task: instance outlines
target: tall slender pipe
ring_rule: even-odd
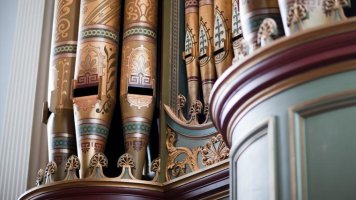
[[[232,1],[220,0],[214,0],[214,7],[215,8],[214,15],[215,16],[214,23],[214,52],[216,69],[218,77],[232,64],[232,60],[233,56],[231,40],[231,33],[232,5]]]
[[[65,164],[67,159],[73,154],[75,154],[75,134],[72,102],[70,97],[71,91],[70,83],[73,78],[75,65],[79,16],[80,0],[55,0],[55,10],[53,20],[52,41],[49,76],[48,91],[48,99],[47,99],[49,108],[45,107],[45,110],[49,109],[43,120],[47,124],[47,128],[49,151],[49,160],[54,161],[57,165],[59,167],[54,180],[63,180],[65,176]]]
[[[136,178],[141,179],[148,141],[151,128],[151,124],[154,112],[154,108],[156,97],[155,93],[156,87],[156,62],[157,40],[157,18],[158,0],[136,1],[138,0],[125,0],[124,26],[121,73],[120,90],[120,102],[122,115],[125,146],[126,152],[133,156],[135,167],[133,174]]]
[[[185,52],[183,53],[183,57],[185,61],[186,65],[187,77],[188,86],[189,100],[191,107],[198,98],[199,84],[199,59],[198,61],[199,54],[199,45],[198,47],[199,41],[198,42],[199,34],[199,6],[198,1],[186,0],[185,1]]]
[[[200,71],[202,83],[203,96],[204,104],[204,113],[206,116],[207,121],[209,121],[209,98],[211,90],[216,79],[216,73],[214,57],[213,35],[214,25],[214,4],[213,0],[199,0],[199,55]]]
[[[118,61],[118,38],[120,15],[120,6],[121,4],[119,0],[81,0],[81,7],[77,58],[73,85],[73,95],[74,113],[77,142],[78,156],[81,162],[80,178],[88,177],[90,173],[89,164],[90,160],[95,153],[104,152],[107,138],[108,136],[116,99],[116,88]]]

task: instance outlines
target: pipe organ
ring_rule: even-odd
[[[224,0],[55,0],[48,93],[48,106],[45,102],[43,121],[47,124],[49,164],[37,174],[36,187],[23,195],[21,199],[37,199],[36,195],[80,198],[89,196],[105,199],[134,196],[140,199],[177,199],[176,193],[181,194],[180,199],[222,199],[237,194],[229,192],[229,165],[230,147],[225,141],[229,140],[230,145],[234,142],[229,134],[234,126],[244,119],[246,109],[259,104],[249,99],[264,86],[262,78],[270,77],[259,64],[260,58],[267,59],[269,51],[263,51],[286,41],[277,39],[284,36],[283,25],[289,29],[288,22],[304,29],[302,20],[307,20],[310,5],[304,6],[302,0],[292,6],[285,0],[262,0],[262,4],[256,1]],[[347,2],[335,10],[329,1],[327,16],[335,12],[343,14],[342,8],[348,6]],[[250,91],[250,79],[262,86]],[[346,23],[347,17],[334,19],[333,23]],[[261,81],[255,80],[253,75],[261,75]],[[250,65],[261,71],[249,71]]]

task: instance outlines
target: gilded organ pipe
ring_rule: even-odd
[[[76,58],[77,39],[80,2],[79,0],[55,0],[55,10],[53,20],[52,43],[48,88],[48,100],[49,108],[45,106],[44,108],[46,112],[48,108],[51,113],[45,112],[43,121],[47,123],[47,128],[49,151],[49,160],[55,162],[58,167],[58,171],[53,179],[58,180],[62,180],[65,176],[65,166],[67,158],[76,153],[75,138],[75,132],[73,114],[73,107],[70,95],[71,91],[70,83],[73,78]]]
[[[198,100],[199,83],[199,59],[198,61],[199,53],[198,39],[199,37],[199,5],[197,0],[185,0],[185,52],[183,53],[183,57],[185,61],[186,65],[187,77],[188,87],[189,99],[190,105],[193,105],[196,100]]]
[[[232,8],[232,2],[224,0],[214,0],[214,7],[215,9],[214,14],[215,18],[214,23],[214,52],[215,64],[218,78],[230,65],[231,67],[233,55],[231,41],[231,30]]]
[[[142,1],[138,0],[125,0],[124,26],[121,70],[120,91],[120,100],[125,146],[125,150],[133,157],[135,164],[135,168],[133,174],[137,179],[141,179],[143,168],[145,162],[146,148],[149,141],[149,137],[154,110],[156,97],[156,67],[157,63],[156,59],[157,39],[157,18],[158,0],[152,0]]]
[[[74,113],[77,141],[78,156],[81,162],[80,178],[88,177],[90,173],[89,164],[90,160],[95,153],[104,152],[107,138],[108,136],[116,99],[116,88],[118,61],[117,57],[118,53],[118,38],[120,15],[120,0],[82,0],[81,5],[77,59],[73,84],[73,95]]]
[[[232,42],[234,54],[233,62],[236,62],[240,60],[247,54],[247,50],[244,50],[243,47],[243,38],[241,24],[240,15],[239,4],[239,0],[232,0]]]
[[[214,57],[213,35],[214,25],[214,4],[213,0],[199,0],[199,53],[200,73],[201,77],[203,94],[204,106],[204,113],[206,116],[206,121],[209,121],[209,98],[211,90],[216,79],[216,73]]]

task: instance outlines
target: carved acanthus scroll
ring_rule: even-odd
[[[177,140],[177,136],[175,132],[171,129],[167,127],[167,136],[166,145],[168,153],[168,156],[166,172],[166,180],[168,181],[183,175],[200,169],[204,166],[209,166],[213,164],[217,163],[228,158],[229,156],[229,149],[226,145],[221,134],[219,134],[211,138],[203,147],[199,146],[192,149],[185,147],[176,147],[175,144]],[[200,155],[202,158],[200,162]],[[199,165],[201,161],[201,165]]]
[[[187,166],[191,172],[199,169],[198,158],[199,151],[200,153],[202,149],[203,148],[199,147],[195,148],[192,150],[186,147],[175,147],[176,137],[176,133],[175,133],[169,128],[167,128],[167,138],[166,145],[168,152],[167,168],[166,173],[166,180],[168,181],[172,179],[173,177],[177,177],[183,175],[187,173]],[[180,161],[176,160],[178,156],[183,156],[184,158]]]

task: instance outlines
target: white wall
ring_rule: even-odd
[[[13,49],[13,45],[15,32],[16,23],[17,11],[18,0],[1,0],[0,13],[0,142],[3,135],[1,131],[3,126],[4,120],[4,115],[6,100],[6,96],[8,92],[10,68],[11,64],[11,57]]]
[[[45,126],[41,123],[41,104],[46,98],[47,73],[48,69],[50,46],[51,26],[53,6],[53,0],[12,0],[0,0],[0,61],[1,65],[0,78],[1,83],[7,86],[0,85],[0,124],[0,157],[2,161],[0,163],[0,200],[16,199],[29,188],[33,186],[37,170],[41,168],[45,167],[47,150],[47,144]]]

